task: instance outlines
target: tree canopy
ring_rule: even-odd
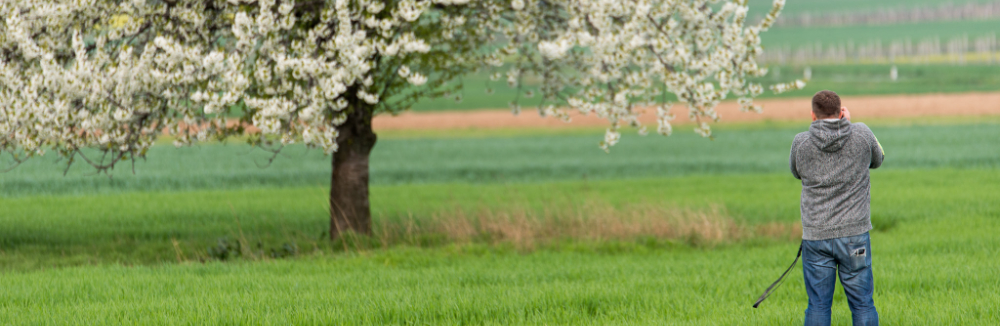
[[[542,114],[565,116],[566,110],[578,110],[608,118],[610,126],[603,146],[616,144],[621,126],[642,127],[637,118],[648,106],[656,109],[661,134],[670,134],[671,104],[661,99],[669,92],[688,105],[688,115],[701,122],[719,119],[713,108],[731,92],[747,110],[760,110],[752,101],[764,88],[745,79],[767,73],[754,60],[761,53],[760,34],[774,22],[785,1],[775,0],[773,10],[759,24],[747,24],[747,1],[664,0],[612,1],[608,0],[502,1],[441,0],[425,1],[140,0],[126,1],[92,0],[5,0],[0,5],[0,96],[0,151],[40,154],[50,149],[73,159],[81,148],[99,148],[111,154],[102,166],[142,156],[163,130],[176,137],[176,145],[248,133],[255,145],[301,142],[329,153],[337,151],[337,126],[346,122],[345,111],[354,100],[376,113],[404,111],[420,98],[446,95],[445,83],[467,72],[488,69],[514,87],[525,74],[541,77]],[[773,86],[778,91],[801,86],[802,82]],[[707,136],[710,130],[704,122],[696,130]]]

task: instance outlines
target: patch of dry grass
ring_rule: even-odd
[[[401,244],[422,245],[429,243],[446,243],[463,244],[470,243],[509,244],[521,250],[531,250],[544,245],[566,240],[589,241],[625,241],[650,238],[679,241],[699,246],[710,246],[741,241],[757,237],[785,240],[801,239],[802,230],[800,223],[772,223],[749,225],[729,215],[725,208],[717,205],[701,210],[671,208],[647,204],[616,207],[609,205],[591,204],[579,207],[565,207],[538,212],[521,208],[502,210],[483,209],[475,211],[456,209],[441,212],[426,218],[409,217],[391,221],[384,219],[375,222],[374,238],[384,247]]]

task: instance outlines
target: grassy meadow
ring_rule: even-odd
[[[595,147],[598,132],[588,130],[477,136],[384,136],[372,160],[375,236],[326,241],[326,157],[300,149],[291,151],[266,169],[254,163],[261,158],[242,145],[209,145],[191,148],[156,147],[147,162],[136,165],[137,175],[117,170],[114,178],[87,176],[84,169],[56,179],[61,165],[40,159],[0,176],[4,190],[0,208],[0,316],[14,324],[491,324],[800,324],[805,304],[799,266],[782,288],[757,311],[750,303],[792,260],[798,237],[798,183],[786,170],[788,141],[805,126],[779,124],[720,127],[714,142],[683,131],[670,138],[630,136],[607,155]],[[1000,319],[994,306],[1000,299],[989,285],[1000,279],[1000,269],[991,261],[1000,246],[1000,208],[994,203],[1000,190],[1000,160],[992,144],[980,140],[1000,137],[997,123],[956,122],[932,124],[871,124],[889,154],[884,168],[872,172],[876,301],[885,324],[989,324]],[[834,321],[842,325],[850,320],[846,303],[834,308]],[[287,178],[287,169],[301,174]]]
[[[447,247],[436,250],[405,248],[340,255],[316,254],[296,259],[256,262],[161,265],[132,267],[118,265],[92,266],[9,273],[1,279],[0,314],[19,324],[323,324],[386,325],[438,324],[535,325],[568,324],[579,325],[660,324],[722,325],[743,324],[801,324],[805,298],[798,267],[781,289],[756,310],[749,305],[783,269],[795,253],[794,241],[766,246],[734,246],[712,249],[684,248],[665,250],[637,245],[617,247],[613,250],[543,250],[525,254],[498,250],[476,250],[465,247]],[[904,199],[920,208],[930,209],[936,216],[906,222],[886,232],[877,232],[872,235],[877,284],[875,298],[884,325],[928,324],[994,325],[1000,318],[995,306],[1000,299],[994,287],[999,271],[994,261],[998,240],[993,231],[999,227],[996,210],[962,208],[971,201],[953,201],[955,210],[933,210],[937,204],[960,196],[937,199],[936,190],[909,191],[925,195]],[[836,325],[848,325],[850,317],[842,291],[837,291],[833,317]],[[889,199],[879,195],[875,201],[887,208]],[[927,177],[935,182],[935,172],[924,172]]]

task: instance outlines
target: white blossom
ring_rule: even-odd
[[[1,0],[0,11],[0,153],[22,151],[29,155],[40,155],[48,147],[66,156],[82,155],[81,149],[91,147],[108,151],[117,158],[99,165],[140,157],[165,130],[178,146],[250,132],[262,145],[270,139],[286,144],[300,142],[332,154],[337,149],[338,127],[348,122],[346,114],[338,114],[354,104],[372,112],[385,102],[386,87],[408,87],[385,83],[388,76],[380,74],[382,63],[399,64],[392,73],[409,85],[418,86],[428,83],[428,78],[411,67],[430,70],[416,54],[427,54],[442,37],[435,35],[415,35],[417,23],[429,9],[456,15],[450,26],[442,26],[440,36],[469,30],[459,44],[476,50],[453,54],[457,58],[465,54],[468,67],[487,60],[477,48],[490,43],[503,24],[489,19],[499,13],[501,1],[473,2],[466,0],[404,0],[393,4],[370,0],[318,2],[261,0],[199,1],[59,1]],[[243,116],[227,118],[229,111]]]
[[[539,43],[538,47],[540,52],[546,57],[550,59],[558,59],[563,57],[570,48],[574,45],[567,40],[559,40],[561,41],[552,42],[544,41]]]
[[[411,84],[415,86],[420,86],[427,82],[427,77],[424,76],[418,73],[412,73],[407,79],[407,81]]]
[[[525,0],[512,0],[511,3],[511,8],[518,11],[524,9],[525,4],[524,1]]]
[[[575,0],[547,1],[544,6],[528,0],[510,2],[517,19],[504,34],[513,43],[506,48],[521,57],[538,57],[538,60],[520,60],[507,70],[507,84],[512,87],[520,87],[522,75],[541,76],[541,97],[545,99],[563,99],[569,108],[606,119],[611,123],[601,147],[606,149],[617,143],[620,137],[619,128],[627,126],[645,130],[639,118],[646,107],[657,106],[657,133],[668,135],[672,133],[670,107],[662,98],[665,93],[672,93],[687,106],[689,117],[698,123],[697,132],[706,137],[712,136],[708,122],[721,119],[715,107],[731,93],[742,98],[740,103],[747,111],[759,111],[760,107],[752,104],[752,99],[763,92],[765,86],[747,81],[747,77],[761,77],[768,71],[756,63],[756,56],[762,53],[759,35],[773,24],[784,5],[784,1],[775,1],[764,21],[748,23],[746,0],[712,1],[708,0],[636,1]],[[801,89],[803,82],[774,85],[776,91]],[[553,8],[559,12],[560,24],[544,18],[553,16]],[[547,109],[539,109],[544,115],[554,115]],[[500,77],[496,70],[491,79]],[[584,51],[571,51],[578,46]]]

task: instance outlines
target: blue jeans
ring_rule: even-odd
[[[833,239],[812,241],[804,240],[802,245],[803,269],[806,289],[809,301],[805,316],[805,326],[831,325],[831,309],[837,272],[845,292],[852,315],[853,325],[878,325],[878,315],[872,298],[874,282],[871,266],[871,250],[869,233],[859,235]]]

